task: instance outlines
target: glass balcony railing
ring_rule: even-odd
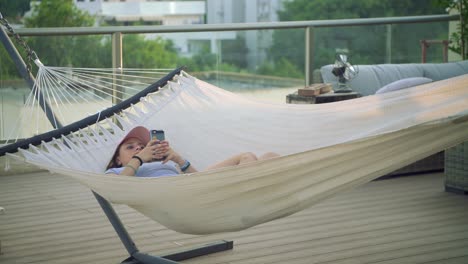
[[[421,63],[421,40],[441,40],[448,39],[450,21],[457,20],[459,16],[447,15],[429,16],[289,22],[204,25],[70,28],[23,28],[16,31],[25,38],[44,64],[54,66],[88,67],[171,68],[183,65],[187,65],[187,72],[224,89],[260,99],[278,102],[285,102],[285,96],[300,87],[314,82],[314,72],[324,65],[333,63],[337,52],[348,52],[350,62],[355,64],[408,63]],[[14,65],[6,52],[0,47],[1,60],[0,79],[0,140],[10,138],[9,129],[15,121],[15,117],[29,92],[28,86],[15,71]],[[443,62],[442,46],[435,46],[427,49],[426,62]]]

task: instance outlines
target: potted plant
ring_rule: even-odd
[[[459,54],[465,61],[468,57],[468,46],[467,48],[468,42],[468,0],[440,0],[438,1],[442,6],[446,7],[448,12],[454,11],[460,14],[459,22],[457,26],[457,30],[451,34],[449,38],[450,42],[449,49]]]

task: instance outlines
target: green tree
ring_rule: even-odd
[[[176,67],[177,55],[171,41],[165,40],[159,37],[155,39],[145,39],[145,37],[141,35],[125,35],[123,42],[123,60],[126,68],[172,68]]]
[[[44,64],[56,66],[79,66],[96,67],[103,66],[103,62],[97,60],[100,56],[96,55],[103,53],[101,43],[102,37],[98,36],[49,36],[43,37],[29,38],[30,45]],[[32,9],[32,15],[25,19],[25,26],[30,28],[43,27],[71,27],[92,26],[94,23],[94,18],[87,13],[80,10],[74,5],[73,0],[43,0],[35,5]]]
[[[112,50],[110,38],[99,36],[49,36],[43,37],[31,38],[30,45],[36,52],[44,64],[58,66],[91,67],[111,67],[111,50]],[[154,68],[171,67],[175,66],[177,55],[173,46],[172,42],[158,38],[151,40],[139,35],[135,35],[130,34],[124,36],[123,52],[125,67],[132,68]],[[80,10],[75,6],[72,0],[44,0],[33,8],[32,16],[24,21],[27,27],[75,27],[92,26],[94,23],[94,18],[87,13]]]
[[[301,78],[303,77],[303,73],[294,65],[288,60],[282,57],[279,61],[274,64],[272,63],[266,63],[260,66],[258,70],[257,71],[259,74],[276,76],[280,76],[294,78]]]
[[[231,64],[237,68],[247,68],[247,63],[246,54],[248,53],[248,49],[246,45],[245,37],[237,36],[235,40],[225,40],[221,41],[222,45],[221,50],[222,58],[223,62],[227,64]]]
[[[456,1],[450,0],[436,0],[436,5],[446,8],[451,9],[455,9],[460,15],[460,20],[456,31],[451,34],[450,39],[451,43],[450,44],[450,49],[455,52],[461,55],[462,59],[464,60],[468,58],[468,0],[460,0]]]
[[[281,21],[321,20],[380,17],[407,16],[438,14],[444,13],[444,8],[436,7],[426,0],[395,0],[391,1],[371,0],[363,0],[359,1],[349,0],[296,0],[285,2],[283,11],[278,12]],[[332,63],[334,58],[337,48],[344,48],[349,50],[354,64],[385,63],[385,26],[364,26],[360,27],[318,28],[314,30],[315,44],[314,54],[315,56],[313,68],[318,68],[323,65]],[[424,38],[432,38],[441,36],[445,30],[440,22],[432,25],[393,26],[392,33],[393,37],[392,48],[393,62],[410,62],[409,53],[419,57],[420,52],[419,39]],[[274,32],[273,41],[269,54],[272,61],[288,60],[303,72],[304,68],[304,30],[278,30]],[[294,50],[290,47],[300,46]]]
[[[16,1],[8,0],[0,0],[0,11],[5,18],[7,18],[12,22],[14,22],[19,21],[26,11],[28,11],[30,7],[30,0],[14,0]]]
[[[7,0],[0,0],[0,11],[2,15],[10,23],[18,23],[23,15],[29,8],[29,0],[19,0],[15,1]],[[19,74],[14,64],[9,55],[3,46],[4,45],[0,45],[0,73],[1,79],[5,79],[20,78]]]
[[[25,18],[25,25],[28,27],[63,27],[86,26],[92,26],[94,22],[94,18],[87,13],[79,9],[74,5],[73,0],[44,0],[35,3],[31,17]]]
[[[1,80],[10,79],[20,79],[21,77],[12,60],[10,56],[7,52],[3,45],[0,45],[0,78]]]
[[[186,66],[190,71],[209,71],[215,69],[219,69],[218,65],[217,64],[217,59],[216,55],[209,52],[209,46],[204,46],[206,47],[202,47],[200,51],[196,54],[191,57],[192,58],[180,57],[178,59],[178,64]]]

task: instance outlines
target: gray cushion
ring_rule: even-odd
[[[425,77],[434,80],[434,81],[446,79],[468,73],[468,61],[461,61],[457,62],[424,64],[417,63],[407,64],[391,64],[369,65],[357,65],[359,72],[356,78],[348,82],[348,87],[364,96],[375,94],[377,90],[386,85],[399,80],[414,77]],[[332,74],[333,65],[328,65],[321,67],[320,71],[324,83],[331,83],[336,90],[337,86],[338,78]]]
[[[377,89],[376,94],[380,94],[399,90],[407,88],[416,86],[427,83],[432,82],[432,79],[427,78],[423,77],[410,77],[412,78],[407,78],[396,81],[386,85],[378,90]]]
[[[429,64],[424,64],[424,74],[423,76],[431,79],[435,81],[447,79],[456,76],[462,75],[468,73],[468,61],[461,61],[459,62],[451,63]]]

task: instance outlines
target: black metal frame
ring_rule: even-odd
[[[112,206],[108,201],[97,193],[93,192],[93,193],[101,207],[111,223],[123,244],[129,253],[130,257],[124,260],[121,264],[163,264],[178,263],[175,261],[180,261],[209,254],[223,251],[233,249],[233,241],[229,241],[223,240],[184,251],[161,256],[154,256],[143,253],[141,253],[138,249],[117,215]]]
[[[9,38],[7,33],[4,28],[0,26],[0,40],[3,44],[6,50],[12,59],[15,64],[18,71],[23,78],[28,84],[31,89],[33,89],[35,80],[31,73],[28,69],[26,65],[21,56]],[[42,102],[40,105],[46,115],[52,126],[52,127],[56,128],[61,127],[61,125],[58,119],[51,110],[49,104],[44,100],[41,92],[37,91],[35,94],[36,99],[40,102]]]
[[[121,264],[170,264],[179,261],[221,251],[228,250],[233,248],[233,241],[221,241],[184,251],[162,256],[154,256],[142,253],[138,249],[114,210],[111,204],[104,198],[93,191],[95,197],[117,233],[121,241],[129,253],[130,257],[124,260]],[[112,107],[105,110],[99,114],[101,116],[91,116],[79,121],[63,127],[56,120],[47,104],[43,110],[48,116],[55,130],[31,138],[23,141],[0,148],[0,157],[6,153],[16,153],[18,148],[26,148],[31,144],[35,145],[39,144],[43,141],[47,142],[57,137],[71,133],[89,125],[112,115],[128,107],[132,104],[137,102],[140,98],[151,92],[157,91],[159,87],[163,86],[184,68],[180,67],[140,92],[128,99]],[[12,43],[4,29],[0,25],[0,40],[4,45],[17,67],[22,76],[32,88],[34,84],[34,78],[28,70],[25,63]]]

